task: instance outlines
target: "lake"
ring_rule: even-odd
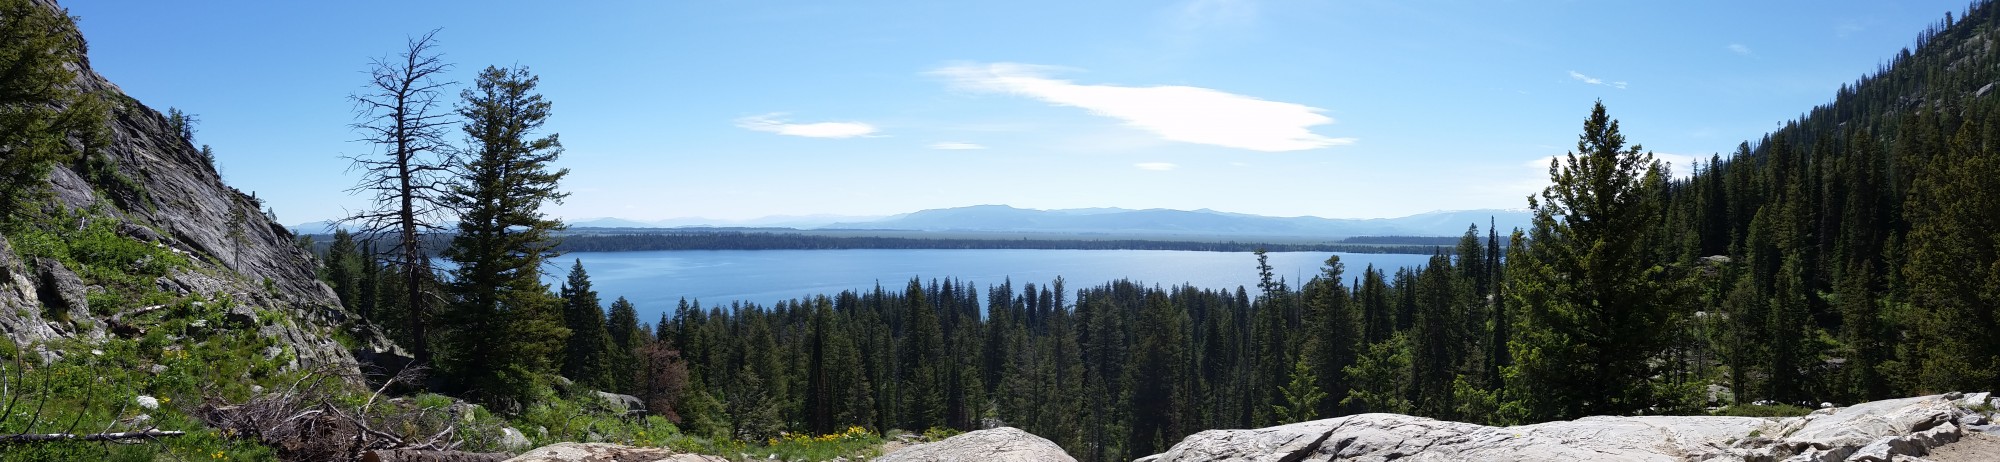
[[[579,252],[563,255],[548,269],[545,279],[553,286],[562,282],[574,260],[580,259],[605,306],[622,295],[635,304],[641,322],[654,323],[682,299],[699,300],[706,307],[741,301],[769,306],[777,301],[852,290],[871,290],[878,283],[889,290],[901,291],[914,276],[925,280],[951,278],[969,282],[984,295],[988,288],[1010,277],[1018,291],[1026,283],[1044,284],[1061,275],[1070,291],[1122,278],[1164,287],[1182,285],[1233,290],[1240,285],[1254,292],[1258,281],[1254,254],[1243,252],[1158,251],[1152,250],[1007,250],[859,249],[855,250],[754,250]],[[1318,273],[1329,252],[1275,252],[1268,255],[1275,274],[1296,285]],[[1368,264],[1390,269],[1426,264],[1429,255],[1339,253],[1350,281]]]

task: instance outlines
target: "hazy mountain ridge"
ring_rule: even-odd
[[[1396,218],[1338,219],[1309,216],[1277,217],[1210,210],[1095,208],[1041,210],[999,205],[979,205],[927,210],[881,217],[863,217],[830,215],[776,216],[745,220],[683,218],[649,221],[607,217],[568,222],[570,228],[656,228],[735,227],[853,230],[1021,232],[1020,233],[1317,237],[1334,238],[1360,236],[1458,236],[1474,223],[1484,230],[1490,222],[1503,231],[1527,226],[1532,214],[1518,209],[1486,209],[1430,212]],[[298,234],[325,234],[335,228],[333,222],[321,221],[297,224],[290,228]]]
[[[1029,232],[1185,234],[1265,236],[1315,236],[1338,237],[1373,235],[1450,236],[1462,234],[1468,225],[1478,224],[1483,230],[1490,221],[1503,230],[1527,226],[1531,214],[1521,210],[1495,210],[1440,211],[1395,218],[1359,219],[1334,219],[1309,216],[1276,217],[1224,212],[1206,209],[1193,210],[1153,209],[1136,210],[1118,209],[1052,210],[1024,209],[1001,205],[977,206],[926,210],[875,221],[836,223],[827,228],[882,229],[936,231],[996,231]]]

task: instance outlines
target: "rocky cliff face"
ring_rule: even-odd
[[[1806,416],[1781,419],[1741,417],[1598,417],[1511,427],[1493,427],[1392,414],[1365,414],[1251,430],[1211,430],[1192,435],[1162,454],[1141,458],[1139,462],[1219,461],[1538,461],[1561,460],[1643,461],[1875,461],[1910,460],[1940,446],[1955,442],[1968,433],[1993,431],[1989,421],[1995,403],[1987,392],[1968,395],[1952,394],[1871,402],[1844,408],[1825,408]]]
[[[315,278],[313,256],[295,243],[292,234],[265,214],[258,200],[224,184],[210,161],[159,112],[126,95],[91,69],[87,59],[71,64],[78,75],[73,84],[110,102],[110,142],[104,151],[109,171],[79,172],[75,165],[59,166],[48,178],[57,206],[82,220],[112,220],[120,237],[163,247],[188,258],[193,264],[176,268],[153,281],[160,292],[230,301],[232,310],[260,309],[286,315],[292,321],[260,326],[260,334],[276,338],[297,352],[294,365],[325,364],[353,370],[354,354],[333,340],[333,327],[348,319],[331,289]],[[4,236],[0,236],[0,334],[23,346],[67,338],[103,338],[119,313],[94,312],[87,306],[90,293],[109,289],[84,285],[74,269],[52,260],[22,261]],[[369,335],[352,335],[376,350],[390,347]],[[37,5],[62,12],[52,0],[34,0]]]

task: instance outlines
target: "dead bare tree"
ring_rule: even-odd
[[[351,171],[360,170],[364,177],[348,192],[372,195],[373,207],[345,216],[343,223],[356,223],[365,239],[389,237],[390,249],[381,257],[400,271],[404,284],[408,338],[416,340],[409,346],[418,365],[431,363],[426,331],[429,299],[425,295],[425,283],[433,273],[424,246],[424,236],[443,229],[444,205],[451,169],[450,145],[444,140],[453,113],[438,101],[445,88],[456,83],[441,81],[440,75],[450,69],[436,50],[435,29],[421,36],[408,39],[406,49],[394,56],[374,60],[369,72],[371,79],[365,91],[351,96],[359,120],[350,126],[363,136],[357,140],[375,145],[377,153],[349,156]]]

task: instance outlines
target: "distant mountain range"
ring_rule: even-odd
[[[1463,234],[1468,225],[1477,224],[1484,230],[1490,218],[1502,229],[1528,226],[1530,213],[1519,210],[1481,210],[1433,212],[1397,218],[1367,219],[1333,219],[1307,216],[1295,217],[1275,217],[1204,210],[1149,209],[1139,210],[1107,208],[1053,210],[1022,209],[1003,205],[976,206],[927,210],[869,221],[833,223],[824,228],[941,231],[966,231],[1089,234],[1237,236],[1310,236],[1337,237],[1366,236],[1453,236]]]
[[[885,217],[785,216],[736,221],[689,218],[654,221],[602,218],[568,222],[572,228],[656,228],[735,227],[914,231],[1159,236],[1250,237],[1307,237],[1338,238],[1358,236],[1454,236],[1463,234],[1469,225],[1478,224],[1483,231],[1491,219],[1502,231],[1528,226],[1531,216],[1526,210],[1505,210],[1493,209],[1432,212],[1397,218],[1359,219],[1333,219],[1307,216],[1276,217],[1205,210],[1095,208],[1046,210],[1017,208],[1004,205],[979,205],[927,210]],[[318,234],[330,229],[325,221],[293,226],[295,233]]]

